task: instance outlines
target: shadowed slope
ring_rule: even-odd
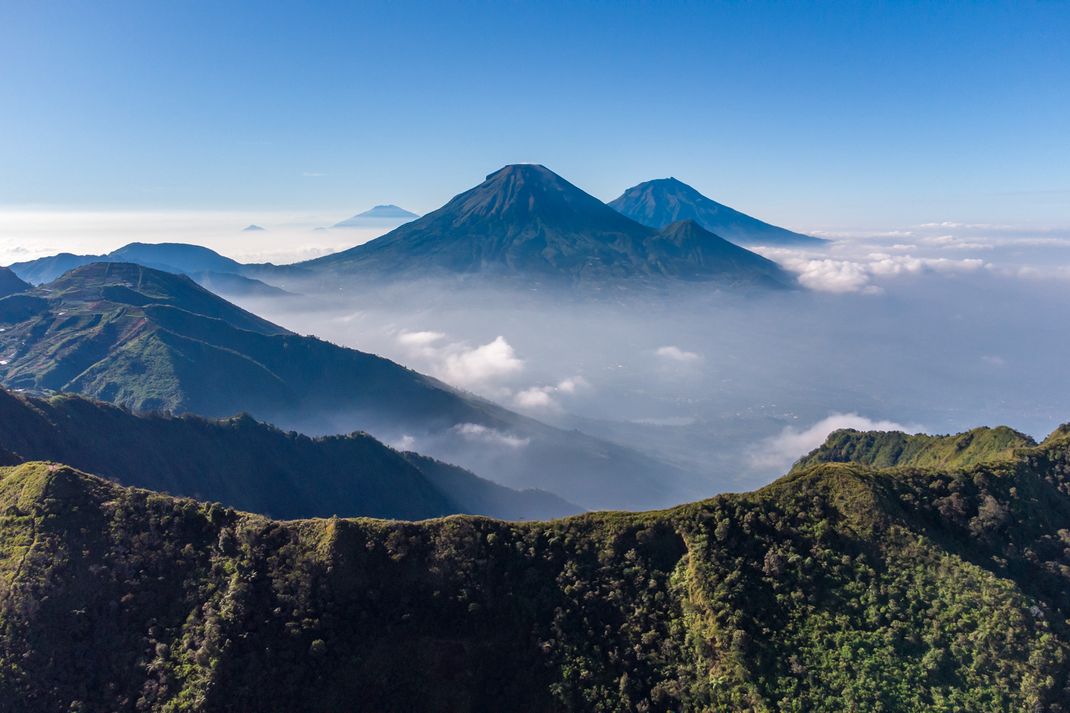
[[[123,484],[219,502],[232,507],[285,519],[335,515],[419,519],[455,513],[483,514],[510,519],[544,518],[576,513],[579,509],[546,492],[514,490],[486,481],[462,469],[411,454],[400,454],[365,434],[316,438],[283,432],[244,416],[214,422],[197,417],[137,416],[118,408],[72,396],[44,400],[12,395],[0,389],[0,447],[8,454],[5,465],[28,460],[47,460],[65,463],[115,480]]]
[[[370,242],[342,252],[298,264],[299,269],[390,279],[401,277],[479,274],[518,276],[577,284],[683,277],[690,280],[712,280],[725,285],[758,283],[768,286],[770,274],[777,277],[773,284],[789,283],[772,262],[737,249],[726,262],[720,259],[724,250],[706,250],[698,260],[694,251],[672,249],[681,236],[675,233],[664,235],[630,220],[541,165],[509,165],[488,176],[482,184],[453,198],[443,207]]]

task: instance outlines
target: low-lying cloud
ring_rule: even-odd
[[[659,357],[666,360],[679,363],[694,363],[702,360],[702,356],[698,353],[685,350],[673,345],[661,346],[656,350],[655,354]]]
[[[452,385],[469,390],[508,395],[509,391],[503,391],[500,382],[521,373],[525,368],[524,360],[518,357],[514,349],[504,337],[500,335],[488,343],[472,346],[465,342],[448,342],[445,333],[429,330],[399,332],[396,337],[398,343],[419,366]]]
[[[557,411],[561,410],[561,405],[555,395],[570,395],[582,390],[590,388],[590,384],[580,375],[562,380],[555,385],[535,386],[521,390],[514,396],[514,402],[517,407],[529,410],[548,410]]]
[[[523,448],[531,442],[529,438],[516,436],[481,424],[471,423],[463,423],[454,426],[452,430],[463,438],[468,441],[486,444],[503,446],[513,449]]]

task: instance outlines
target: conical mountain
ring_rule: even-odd
[[[791,231],[765,222],[717,202],[705,196],[692,187],[674,178],[648,181],[629,188],[618,198],[607,204],[624,215],[644,225],[659,229],[681,220],[693,220],[706,229],[738,245],[780,245],[815,246],[824,243],[821,239]]]
[[[686,272],[691,279],[713,279],[734,282],[765,281],[764,265],[760,274],[733,273],[705,263],[666,271],[659,266],[659,256],[648,251],[665,245],[656,240],[657,231],[627,218],[542,165],[512,164],[489,175],[483,183],[455,197],[441,208],[372,241],[343,252],[300,264],[304,268],[388,279],[398,277],[478,273],[583,283],[674,277]]]
[[[588,271],[617,262],[619,256],[614,244],[642,241],[650,232],[619,214],[541,165],[510,165],[488,176],[483,183],[455,197],[441,208],[368,243],[303,265],[348,271],[370,269],[383,276],[416,272],[461,273],[490,272],[498,273],[573,274]]]

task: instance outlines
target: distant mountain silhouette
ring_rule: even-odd
[[[559,280],[576,283],[662,278],[715,281],[725,285],[739,284],[786,285],[793,281],[772,262],[739,248],[729,249],[714,236],[689,229],[667,236],[627,218],[541,165],[509,165],[487,176],[485,182],[453,198],[445,206],[366,244],[298,265],[304,269],[385,277],[482,273]]]
[[[128,262],[171,273],[187,275],[200,285],[213,292],[231,297],[274,297],[289,296],[293,293],[243,274],[248,270],[247,266],[204,247],[190,244],[172,243],[149,244],[143,243],[132,243],[104,255],[76,255],[65,253],[12,265],[10,269],[32,284],[44,284],[52,281],[74,268],[101,262]]]
[[[242,229],[242,232],[258,232],[262,231],[266,232],[266,229],[258,225],[254,224],[251,224]]]
[[[690,186],[674,178],[667,178],[644,182],[625,191],[623,195],[607,204],[622,214],[644,225],[659,229],[680,220],[692,220],[720,237],[740,245],[820,245],[826,241],[769,224],[709,199]]]
[[[135,243],[126,245],[104,255],[77,255],[66,253],[14,264],[9,267],[21,278],[33,284],[43,284],[54,280],[74,268],[93,263],[106,262],[122,262],[133,263],[173,273],[186,274],[207,272],[240,274],[243,268],[242,264],[205,247],[181,243]]]
[[[387,220],[396,221],[405,221],[415,219],[418,215],[392,204],[376,205],[371,209],[357,214],[332,226],[336,228],[367,227],[375,222]]]

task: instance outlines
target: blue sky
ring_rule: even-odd
[[[513,3],[61,2],[9,0],[0,9],[0,205],[109,209],[283,209],[353,212],[384,201],[427,212],[505,163],[531,161],[543,163],[604,200],[644,179],[675,175],[720,201],[792,227],[897,225],[937,220],[1067,225],[1070,213],[1070,3]]]

